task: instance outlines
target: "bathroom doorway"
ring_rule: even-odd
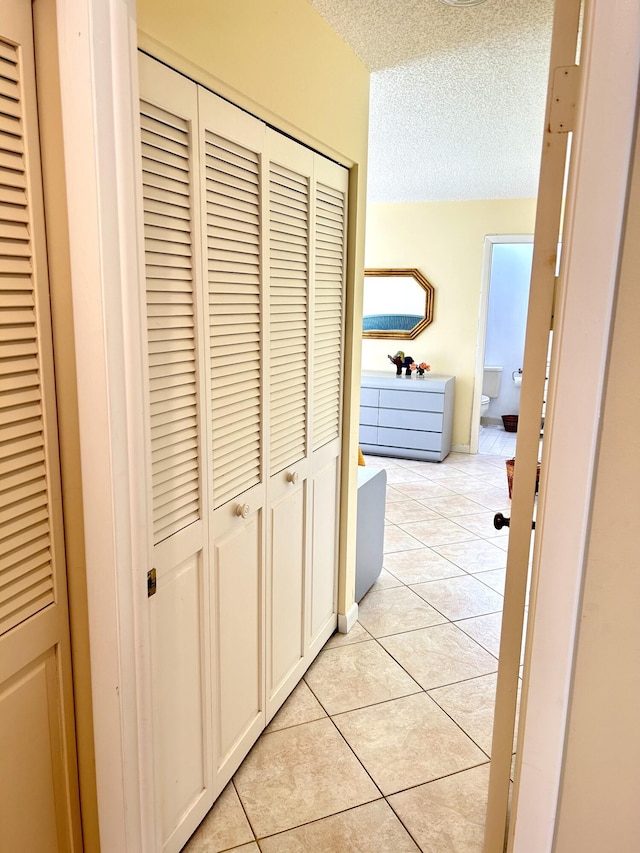
[[[502,426],[502,415],[517,415],[519,410],[519,398],[525,336],[533,246],[533,235],[487,235],[485,239],[482,274],[470,443],[470,453],[478,453],[480,440],[481,418],[489,425]],[[485,376],[492,384],[492,388],[485,383]],[[485,367],[491,368],[485,375]]]

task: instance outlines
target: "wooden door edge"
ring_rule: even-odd
[[[64,157],[58,64],[57,0],[33,0],[33,11],[43,186],[50,288],[57,405],[69,613],[78,780],[82,829],[82,845],[84,850],[98,853],[100,848],[96,782],[86,572],[75,358],[65,183]]]

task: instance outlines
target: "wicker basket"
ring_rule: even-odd
[[[513,458],[505,461],[507,475],[509,498],[510,500],[512,497],[513,478],[515,463],[515,458]],[[539,462],[537,469],[535,491],[537,494],[539,486],[540,471],[541,467]]]
[[[519,417],[518,415],[503,415],[502,419],[505,431],[510,432],[517,432],[518,421]]]
[[[509,499],[513,498],[512,497],[512,493],[513,479],[515,463],[515,458],[512,458],[505,461],[507,476]]]

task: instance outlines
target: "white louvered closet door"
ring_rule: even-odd
[[[307,640],[311,657],[319,650],[335,627],[337,604],[337,590],[342,402],[343,374],[348,170],[316,154],[314,161],[313,212],[310,375],[311,443],[309,486],[310,544],[307,611]]]
[[[69,633],[48,280],[40,163],[31,4],[22,0],[5,0],[0,21],[0,756],[0,849],[5,850],[80,850],[82,846],[76,769]]]
[[[201,299],[199,247],[200,221],[198,175],[197,92],[196,85],[146,56],[140,56],[142,170],[148,357],[148,406],[151,467],[153,561],[158,591],[150,598],[152,641],[151,646],[155,749],[163,851],[179,851],[211,805],[214,797],[212,760],[209,597],[207,562],[207,498],[202,472],[206,467],[206,443],[204,439],[204,360],[200,329]]]
[[[264,237],[263,151],[265,139],[265,125],[202,88],[199,93],[204,282],[208,307],[206,320],[208,419],[211,467],[208,473],[212,509],[210,520],[213,636],[214,728],[217,790],[221,791],[264,726],[264,520],[265,486],[264,401]]]
[[[309,366],[311,239],[313,152],[273,131],[268,131],[269,174],[268,228],[269,366],[269,539],[267,590],[267,718],[275,713],[305,669],[305,580],[307,557],[307,535],[309,420]]]
[[[154,718],[164,849],[177,850],[231,777],[270,718],[276,713],[335,626],[342,366],[347,172],[151,59],[141,58],[143,184],[149,360],[149,451],[152,463],[153,549],[158,591],[152,598]]]
[[[269,394],[270,420],[270,474],[274,475],[307,456],[309,295],[310,259],[310,178],[313,160],[312,152],[271,131],[269,135],[272,159],[269,164],[269,320],[270,341],[269,354],[270,376]]]

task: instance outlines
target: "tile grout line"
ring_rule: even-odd
[[[491,761],[486,752],[464,728],[462,724],[457,722],[438,702],[429,692],[464,684],[495,673],[486,673],[466,678],[429,688],[423,688],[409,671],[393,655],[382,643],[384,639],[449,624],[456,628],[477,647],[497,661],[495,654],[474,637],[467,633],[459,624],[475,619],[500,613],[500,610],[463,617],[459,619],[451,619],[412,588],[413,586],[451,580],[457,577],[475,577],[484,588],[503,596],[500,592],[484,581],[478,576],[491,571],[501,571],[501,568],[484,568],[474,571],[457,564],[434,549],[458,544],[458,542],[429,545],[416,537],[402,526],[421,521],[416,519],[399,523],[385,517],[385,521],[418,543],[416,548],[405,548],[384,553],[382,568],[397,581],[397,586],[383,587],[376,591],[381,593],[394,588],[407,588],[443,619],[435,624],[407,630],[400,630],[378,637],[369,634],[364,623],[358,622],[369,636],[355,642],[342,644],[326,651],[337,651],[348,646],[354,646],[373,640],[416,686],[416,691],[403,696],[372,703],[333,714],[329,713],[317,694],[303,676],[306,686],[322,711],[331,722],[333,727],[372,783],[379,796],[372,800],[337,811],[325,816],[301,823],[262,838],[272,838],[303,826],[313,824],[334,816],[356,810],[364,805],[383,800],[419,850],[424,850],[390,803],[389,798],[396,795],[442,779],[453,777],[462,772],[485,765]],[[334,719],[345,714],[378,706],[412,696],[417,696],[422,693],[426,695],[431,703],[441,711],[457,728],[488,759],[470,767],[444,774],[433,779],[395,791],[391,794],[385,795],[338,727]],[[481,483],[483,472],[472,469],[478,465],[490,465],[497,473],[503,463],[505,455],[509,456],[509,450],[501,449],[499,453],[490,454],[481,446],[479,455],[471,460],[463,454],[457,454],[447,467],[452,471],[450,477],[429,477],[426,468],[422,471],[421,466],[431,464],[421,462],[415,465],[402,466],[402,460],[393,460],[385,458],[370,461],[387,467],[412,472],[406,476],[416,478],[388,484],[398,495],[398,501],[388,501],[388,508],[403,501],[412,501],[423,506],[430,513],[434,513],[436,517],[424,520],[445,520],[455,525],[469,537],[458,541],[462,544],[475,541],[488,542],[493,536],[468,530],[456,522],[456,518],[461,519],[467,515],[489,514],[495,510],[480,503],[462,488],[457,491],[446,486],[446,480],[458,477],[468,477]],[[410,553],[424,547],[435,555],[450,563],[456,574],[448,577],[419,580],[412,584],[407,583],[395,575],[392,569],[387,569],[384,565],[384,559],[393,554]],[[424,501],[429,498],[416,497],[403,491],[403,487],[425,482],[445,490],[450,495],[442,494],[445,499],[450,497],[465,498],[478,506],[478,511],[466,512],[456,516],[446,516]],[[235,784],[235,773],[231,780],[235,792],[255,841],[246,843],[255,843],[261,851],[260,839],[255,831]],[[281,731],[297,727],[317,720],[306,720],[301,723],[294,723],[275,731]],[[486,480],[483,484],[489,492],[500,488],[498,484]],[[496,428],[492,447],[496,443],[500,430]],[[494,456],[497,461],[489,460],[488,456]],[[234,848],[227,848],[228,852],[236,848]]]

